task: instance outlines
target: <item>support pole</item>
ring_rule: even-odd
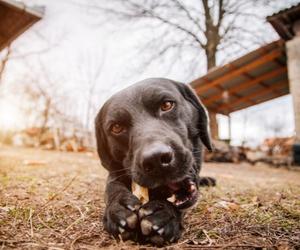
[[[290,92],[292,96],[293,100],[294,113],[295,117],[295,134],[296,138],[295,140],[295,144],[293,148],[293,152],[294,162],[298,165],[300,165],[300,36],[295,36],[294,38],[286,42],[287,55],[288,59],[288,73]]]

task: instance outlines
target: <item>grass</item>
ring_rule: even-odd
[[[0,150],[0,249],[150,249],[155,249],[151,246],[141,246],[132,242],[118,242],[105,232],[100,221],[104,209],[103,192],[105,184],[106,173],[100,166],[96,154],[83,154],[52,152],[33,149],[16,149],[3,146]],[[300,172],[283,169],[277,169],[266,166],[253,166],[242,164],[205,164],[203,174],[216,177],[218,181],[218,186],[214,188],[205,188],[201,189],[202,197],[196,208],[187,213],[185,220],[185,231],[180,241],[165,248],[170,249],[220,249],[224,248],[235,249],[300,249]],[[37,161],[42,163],[31,165],[24,164],[24,160]]]

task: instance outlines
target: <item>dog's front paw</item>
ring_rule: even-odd
[[[121,236],[122,240],[132,239],[136,239],[137,235],[138,221],[138,216],[137,214],[141,204],[140,202],[135,196],[126,194],[115,200],[106,208],[103,222],[105,230],[107,231],[115,237]]]
[[[142,235],[146,238],[146,240],[160,246],[166,243],[170,243],[178,240],[181,235],[183,228],[181,222],[181,214],[176,208],[173,204],[167,201],[154,200],[145,204],[139,211],[139,215],[141,231]]]

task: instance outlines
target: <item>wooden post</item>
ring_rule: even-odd
[[[231,141],[232,140],[231,125],[231,116],[232,115],[228,114],[228,133],[229,145]]]
[[[287,65],[288,63],[288,76],[289,80],[290,90],[293,100],[294,111],[295,117],[295,125],[296,139],[294,147],[294,159],[295,163],[300,165],[300,32],[294,38],[286,42],[287,54],[288,60]]]
[[[210,126],[210,130],[212,139],[217,140],[219,139],[218,126],[217,120],[216,116],[217,114],[209,110],[208,113],[209,111]]]

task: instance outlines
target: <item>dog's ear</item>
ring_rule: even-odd
[[[176,82],[176,86],[177,85],[180,92],[186,100],[190,102],[196,109],[198,111],[199,117],[198,126],[199,132],[199,136],[202,142],[210,152],[214,149],[213,148],[211,141],[209,124],[209,120],[208,113],[206,109],[196,94],[193,89],[186,84]]]
[[[105,135],[102,124],[102,112],[100,111],[95,119],[95,130],[97,147],[97,151],[101,161],[102,166],[108,170],[110,170],[111,166],[111,162],[112,162],[106,136]]]

